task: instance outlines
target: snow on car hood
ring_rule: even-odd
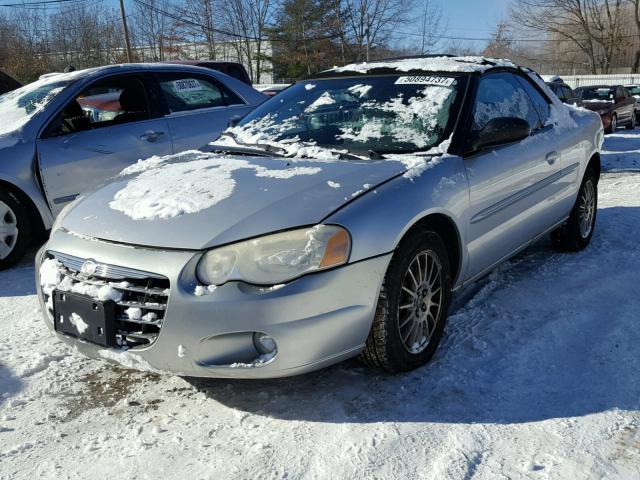
[[[326,161],[221,155],[196,151],[188,151],[176,155],[149,158],[129,167],[110,183],[77,201],[65,214],[59,225],[74,233],[95,238],[132,244],[169,248],[202,249],[276,231],[317,223],[348,201],[387,180],[411,170],[423,171],[430,158],[406,160],[344,160]]]

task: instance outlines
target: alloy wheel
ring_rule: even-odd
[[[441,263],[433,251],[427,250],[417,254],[409,265],[403,280],[401,291],[398,314],[398,325],[400,336],[403,346],[409,353],[418,354],[425,350],[429,344],[441,315],[441,310],[443,302],[443,275]]]
[[[17,223],[17,218],[15,212],[4,202],[0,201],[0,259],[3,259],[9,256],[14,249],[17,243],[19,231]]]
[[[595,188],[592,180],[590,179],[586,181],[586,182],[580,195],[579,206],[579,222],[580,234],[584,240],[589,236],[593,227],[593,222],[595,214]]]

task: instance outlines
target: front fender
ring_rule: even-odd
[[[0,151],[0,182],[7,184],[20,191],[31,200],[42,220],[45,229],[50,229],[54,220],[45,196],[42,191],[36,175],[37,163],[35,160],[36,154],[35,142],[31,141],[22,142]]]
[[[433,214],[442,214],[452,220],[458,231],[461,242],[461,272],[465,272],[468,259],[463,226],[468,210],[469,194],[467,177],[461,157],[447,155],[438,160],[432,160],[422,174],[412,177],[407,174],[399,176],[380,186],[367,192],[328,217],[323,222],[341,225],[348,229],[352,238],[352,249],[350,261],[354,262],[390,252],[395,249],[409,229],[426,216]]]

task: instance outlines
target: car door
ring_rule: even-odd
[[[626,90],[622,86],[618,86],[615,91],[615,107],[618,117],[618,124],[623,124],[630,121],[633,113],[633,105],[635,102],[632,103]]]
[[[556,149],[557,141],[553,131],[554,126],[545,126],[541,118],[549,118],[549,100],[543,98],[543,104],[536,106],[527,92],[527,84],[532,90],[537,91],[528,81],[510,72],[495,72],[479,78],[472,110],[468,135],[469,139],[477,138],[489,121],[496,118],[513,117],[526,120],[531,128],[530,136],[522,141],[515,143],[490,147],[479,151],[471,151],[465,158],[465,167],[469,184],[469,209],[467,235],[469,259],[466,280],[476,278],[526,244],[534,237],[549,227],[556,215],[545,210],[549,207],[546,199],[550,194],[548,182],[558,170],[559,155]]]
[[[215,77],[190,71],[160,73],[154,74],[168,110],[166,117],[171,133],[175,152],[203,147],[217,138],[233,118],[240,118],[253,109],[241,97]]]
[[[115,75],[93,82],[72,99],[50,122],[37,141],[37,150],[40,173],[49,204],[55,217],[65,205],[81,193],[102,183],[139,159],[144,159],[154,155],[172,154],[172,144],[166,120],[157,116],[151,106],[157,99],[150,97],[143,75]]]

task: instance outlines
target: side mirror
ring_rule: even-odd
[[[519,118],[511,117],[500,117],[490,120],[480,132],[475,140],[471,144],[472,150],[479,150],[486,147],[494,146],[518,142],[526,138],[530,135],[531,128],[527,121]]]

